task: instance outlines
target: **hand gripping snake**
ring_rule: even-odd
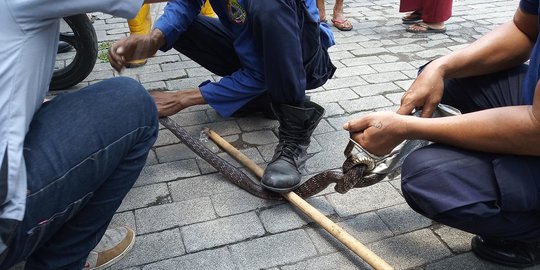
[[[358,144],[351,139],[344,152],[346,159],[342,166],[341,170],[330,170],[322,172],[308,179],[293,191],[301,197],[306,198],[314,195],[322,191],[331,184],[335,183],[334,189],[339,193],[345,193],[351,189],[373,185],[386,177],[392,178],[398,174],[405,157],[413,151],[429,143],[428,141],[418,140],[407,140],[398,146],[385,156],[376,156],[366,151]],[[284,199],[279,194],[265,189],[241,171],[211,151],[198,140],[194,139],[189,133],[170,118],[166,117],[160,119],[160,123],[168,129],[195,153],[224,175],[226,179],[255,196],[266,199],[277,200]],[[449,106],[440,104],[432,117],[452,116],[460,114],[458,110]],[[417,111],[414,115],[419,115],[421,111]]]

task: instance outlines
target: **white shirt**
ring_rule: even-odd
[[[22,220],[24,216],[27,184],[26,171],[23,155],[23,143],[31,121],[34,114],[41,106],[53,73],[59,35],[59,22],[61,17],[77,14],[99,11],[122,17],[131,18],[135,17],[142,5],[143,0],[0,0],[0,190],[0,227],[3,219]],[[0,254],[5,250],[5,244],[0,240]],[[7,168],[1,168],[2,163],[7,157]]]

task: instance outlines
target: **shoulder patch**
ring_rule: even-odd
[[[247,16],[245,9],[241,6],[238,0],[228,0],[227,5],[227,12],[229,17],[231,21],[237,24],[244,24]]]

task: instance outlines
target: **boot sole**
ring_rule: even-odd
[[[301,182],[294,186],[289,188],[279,188],[271,187],[266,185],[261,182],[261,186],[271,191],[282,194],[287,192],[292,191],[299,187],[301,184]]]

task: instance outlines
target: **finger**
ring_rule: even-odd
[[[397,113],[403,115],[408,115],[412,114],[412,113],[415,108],[416,107],[412,104],[410,103],[406,104],[400,104],[402,105],[398,108]]]
[[[366,116],[350,120],[346,123],[343,126],[344,129],[350,132],[361,132],[367,128],[369,127],[369,120],[367,116]]]
[[[427,102],[425,106],[423,108],[422,112],[420,116],[424,118],[431,118],[433,114],[438,103],[439,102]]]
[[[118,53],[120,52],[118,51],[122,52],[123,50],[122,46],[119,46],[119,45],[115,43],[114,45],[109,48],[109,54],[114,62],[119,63],[117,64],[122,64],[124,59],[122,55]]]
[[[122,64],[117,61],[110,49],[109,48],[108,55],[108,59],[110,64],[115,70],[119,72],[121,71],[123,67]]]
[[[400,106],[397,111],[398,114],[406,115],[410,115],[412,113],[416,106],[415,106],[414,102],[411,102],[409,97],[408,93],[405,93],[402,97]]]

